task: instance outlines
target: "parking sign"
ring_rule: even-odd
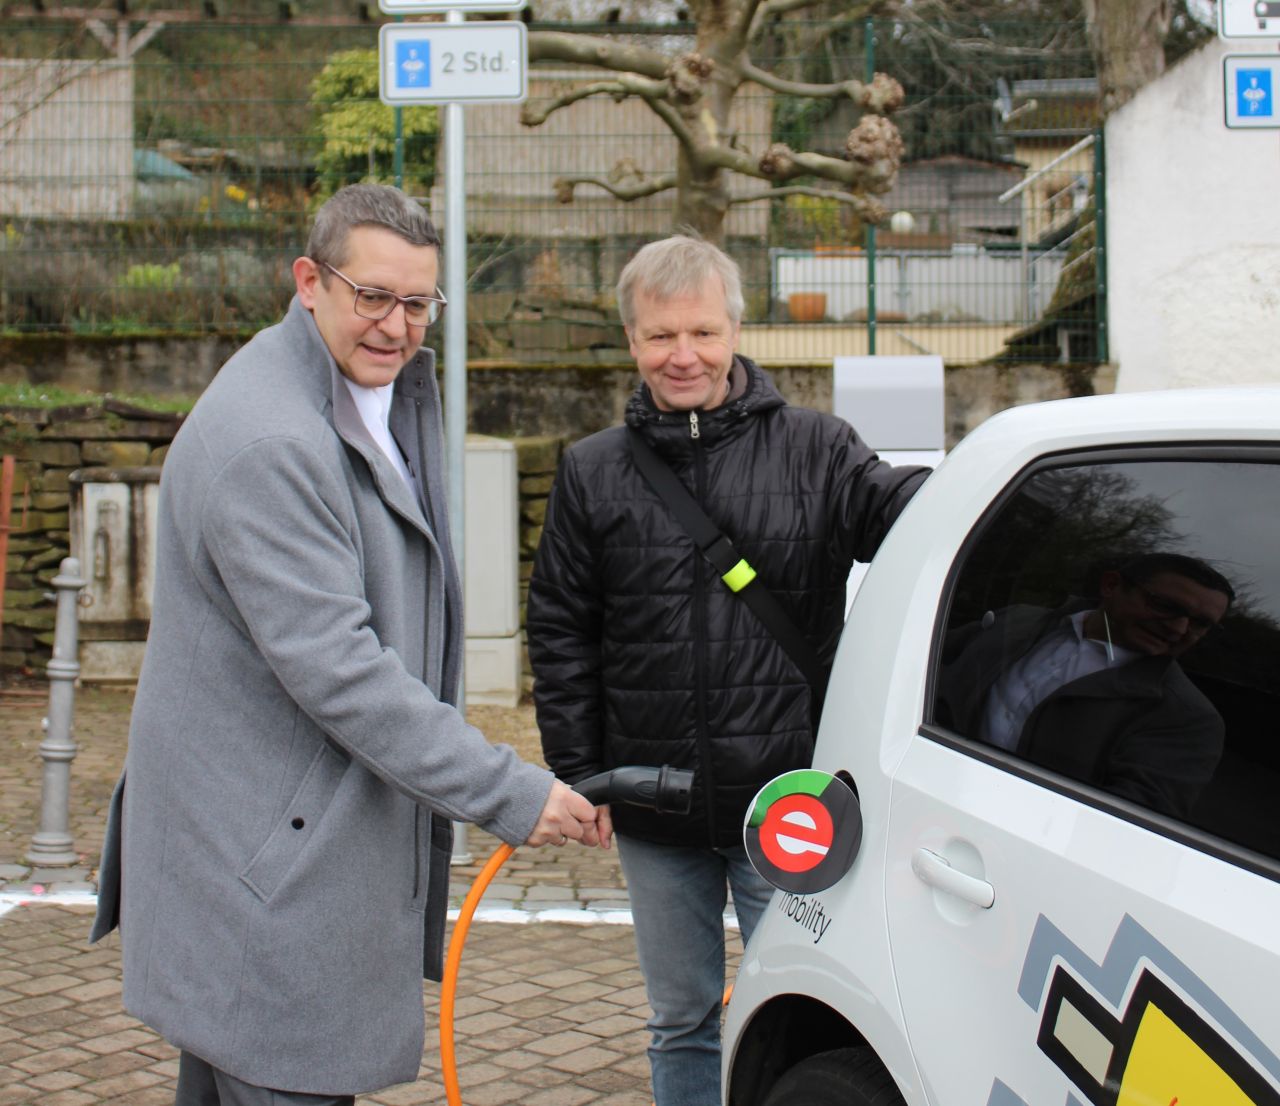
[[[524,101],[527,94],[526,68],[527,44],[525,24],[515,21],[441,24],[383,24],[379,34],[380,98],[392,106],[435,103],[462,102]]]
[[[1224,60],[1224,102],[1226,127],[1236,129],[1280,129],[1280,111],[1277,107],[1275,97],[1280,85],[1280,57],[1269,55],[1229,55]]]

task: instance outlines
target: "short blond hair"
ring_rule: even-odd
[[[700,292],[713,275],[719,278],[723,287],[728,315],[734,325],[740,322],[745,309],[738,264],[714,244],[688,234],[678,234],[646,245],[629,261],[620,274],[616,290],[619,311],[623,325],[629,330],[634,325],[636,293],[642,292],[661,300]]]

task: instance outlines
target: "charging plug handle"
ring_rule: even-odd
[[[665,766],[658,767],[624,766],[587,778],[574,785],[573,790],[584,796],[594,804],[623,803],[648,808],[663,814],[687,814],[691,808],[693,771]]]

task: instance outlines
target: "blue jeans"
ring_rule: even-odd
[[[726,886],[731,887],[742,939],[748,941],[774,889],[756,874],[742,847],[724,848],[661,845],[619,835],[615,837],[629,892],[639,959],[652,1015],[647,1024],[652,1036],[648,1051],[656,1106],[720,1106],[720,1019],[725,979],[725,948],[723,914],[727,901]]]

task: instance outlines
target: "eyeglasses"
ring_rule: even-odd
[[[1221,629],[1221,623],[1193,613],[1172,599],[1152,591],[1144,586],[1126,577],[1126,583],[1140,594],[1145,604],[1152,613],[1162,620],[1173,621],[1184,619],[1188,622],[1188,632],[1198,636]]]
[[[426,327],[437,322],[447,304],[443,292],[437,287],[435,296],[414,296],[404,297],[387,290],[357,284],[326,261],[320,264],[351,287],[354,293],[354,312],[361,317],[377,322],[389,316],[398,304],[404,305],[406,322],[412,325]]]

